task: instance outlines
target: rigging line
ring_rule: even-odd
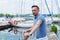
[[[47,7],[49,13],[51,13],[46,0],[45,1],[45,3]]]

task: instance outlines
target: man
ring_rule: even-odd
[[[45,21],[44,16],[43,17],[40,13],[39,15],[39,7],[37,5],[33,5],[32,8],[32,12],[35,17],[34,20],[34,26],[31,28],[24,31],[23,30],[24,39],[22,40],[28,40],[29,36],[31,36],[34,32],[36,36],[36,40],[49,40],[47,39],[46,30],[46,25]],[[28,32],[29,32],[29,33],[28,34]],[[32,40],[33,40],[33,39],[32,38]]]

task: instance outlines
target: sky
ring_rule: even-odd
[[[40,13],[45,13],[45,14],[49,13],[45,3],[45,0],[0,0],[0,13],[4,13],[15,14],[27,14],[32,13],[31,8],[32,5],[38,5],[40,8]],[[54,14],[58,13],[58,9],[56,3],[56,1],[54,0],[46,0],[48,4],[48,6],[51,12],[53,11]],[[60,0],[58,0],[58,2],[59,8],[60,6],[59,3],[60,5]]]

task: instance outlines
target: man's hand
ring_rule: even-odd
[[[29,34],[27,33],[22,34],[24,35],[24,39],[22,40],[27,40],[29,38]]]
[[[27,33],[29,32],[33,29],[31,28],[23,31],[24,39],[22,40],[27,40],[29,38],[30,34]]]

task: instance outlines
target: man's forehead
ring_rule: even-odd
[[[37,8],[38,7],[33,7],[32,10],[36,10]]]

